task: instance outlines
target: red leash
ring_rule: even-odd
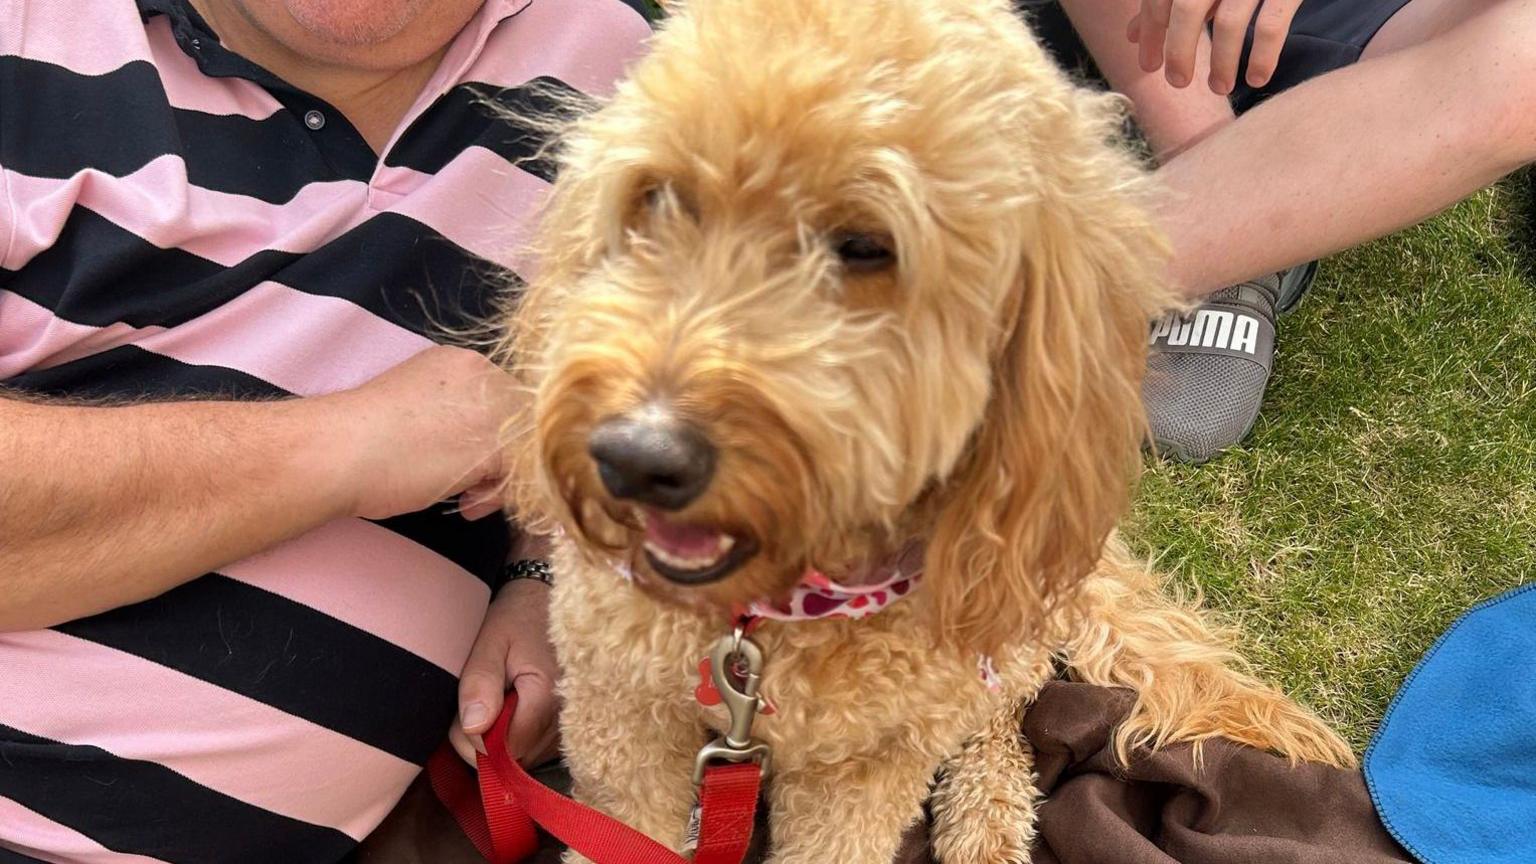
[[[690,864],[687,860],[647,836],[602,813],[555,792],[530,776],[506,751],[506,736],[517,702],[515,693],[508,693],[503,711],[485,738],[486,754],[477,754],[478,785],[450,745],[445,745],[428,761],[427,770],[432,788],[483,856],[492,864],[514,864],[532,855],[538,846],[536,825],[597,864]],[[744,762],[706,766],[700,788],[700,825],[698,845],[691,864],[741,864],[751,839],[762,773],[760,764]]]

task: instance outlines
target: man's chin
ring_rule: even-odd
[[[255,34],[232,32],[231,48],[242,53],[252,52],[271,61],[274,52],[260,44],[237,44],[243,42],[275,43],[286,51],[311,63],[377,72],[396,71],[430,61],[446,48],[482,5],[480,0],[283,0],[201,0],[197,4],[214,25],[224,29],[225,25],[237,31],[253,28]],[[229,11],[242,20],[237,28]],[[293,74],[292,70],[281,69],[277,71]]]
[[[335,46],[362,48],[380,45],[396,38],[409,27],[422,12],[423,0],[285,0],[284,5],[295,23],[314,39]]]

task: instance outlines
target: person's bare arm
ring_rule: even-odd
[[[1152,147],[1159,162],[1167,160],[1233,120],[1233,111],[1227,99],[1206,88],[1176,88],[1158,71],[1147,71],[1141,67],[1138,46],[1127,39],[1126,22],[1139,14],[1143,0],[1061,0],[1061,5],[1097,66],[1114,89],[1132,100],[1137,121]],[[1211,39],[1202,33],[1194,57],[1196,77],[1210,77]]]
[[[94,408],[0,398],[0,632],[44,627],[148,598],[341,516],[386,517],[412,511],[499,477],[495,432],[518,398],[510,379],[477,354],[435,347],[360,388],[331,396],[263,403],[189,402]]]

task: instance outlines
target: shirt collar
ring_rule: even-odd
[[[406,113],[404,122],[398,127],[385,148],[385,153],[391,150],[399,137],[413,120],[457,84],[482,53],[491,35],[500,24],[528,7],[535,0],[486,0],[475,15],[455,37],[440,61],[436,70],[423,88],[416,101]]]
[[[194,60],[203,74],[212,77],[245,78],[274,91],[300,92],[269,71],[224,47],[216,34],[188,0],[136,0],[141,17],[145,21],[157,15],[164,15],[169,20],[174,38],[181,50]]]

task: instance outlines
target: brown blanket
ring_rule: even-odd
[[[1047,798],[1040,811],[1039,834],[1032,864],[1364,864],[1413,863],[1380,826],[1360,773],[1309,765],[1292,768],[1283,758],[1219,741],[1205,746],[1204,766],[1196,771],[1187,746],[1139,756],[1129,769],[1116,768],[1109,745],[1109,734],[1131,704],[1128,692],[1057,681],[1047,686],[1026,716],[1022,731],[1035,749],[1040,788]],[[363,864],[484,864],[422,781],[415,784],[387,823],[364,844],[358,859]],[[895,864],[932,864],[925,823],[913,828]],[[557,864],[555,844],[548,844],[532,864]],[[560,788],[566,782],[557,769],[545,769],[540,778]]]

